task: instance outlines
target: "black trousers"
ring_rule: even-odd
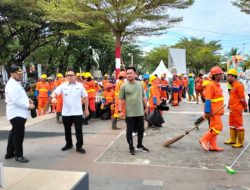
[[[250,114],[250,94],[248,94],[248,98],[249,96],[248,101],[248,110]]]
[[[12,155],[10,154],[15,154],[15,157],[19,157],[23,156],[23,142],[24,138],[25,128],[26,119],[21,117],[16,117],[12,119],[11,118],[10,122],[12,126],[12,128],[10,132],[9,133],[7,149],[7,154]]]
[[[64,127],[65,131],[65,135],[66,145],[70,146],[73,145],[72,140],[72,136],[71,129],[73,123],[75,127],[76,140],[77,140],[76,146],[77,148],[81,148],[83,144],[83,138],[82,129],[83,117],[82,115],[78,115],[76,116],[62,116],[62,120]]]
[[[127,127],[126,134],[127,141],[129,145],[129,149],[134,149],[133,142],[133,138],[132,133],[133,131],[137,131],[138,137],[138,142],[137,146],[142,146],[143,137],[144,131],[144,116],[139,116],[137,117],[126,117],[126,123]]]

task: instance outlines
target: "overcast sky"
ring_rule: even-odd
[[[190,37],[205,38],[206,41],[216,40],[220,40],[223,47],[223,52],[228,51],[233,47],[238,48],[242,52],[250,54],[250,15],[243,14],[238,8],[233,6],[230,0],[195,0],[195,4],[187,9],[183,10],[177,10],[171,11],[170,16],[178,17],[181,16],[183,17],[183,21],[179,23],[173,28],[169,30],[165,35],[152,37],[143,37],[139,38],[142,43],[140,44],[145,48],[143,49],[147,51],[154,47],[157,47],[161,45],[172,45],[178,42],[181,37]]]

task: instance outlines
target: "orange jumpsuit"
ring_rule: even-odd
[[[95,112],[96,110],[95,104],[96,94],[96,82],[93,80],[89,81],[85,81],[85,87],[88,94],[89,105],[90,111]]]
[[[210,100],[211,102],[211,113],[215,113],[216,112],[218,108],[222,107],[224,104],[224,99],[222,90],[219,83],[214,81],[211,81],[206,88],[205,95],[205,100]],[[220,132],[223,128],[222,120],[221,119],[221,115],[225,114],[224,113],[224,108],[222,108],[222,109],[212,116],[210,118],[210,129],[212,130],[217,134],[221,133]]]
[[[198,101],[199,98],[199,94],[200,95],[202,100],[203,96],[203,88],[202,87],[203,79],[202,79],[198,77],[195,81],[195,85],[196,97],[196,101],[198,104],[199,99]]]
[[[45,107],[48,101],[48,99],[50,91],[50,86],[48,82],[44,82],[40,81],[41,82],[37,82],[36,86],[36,90],[38,93],[38,115],[41,115],[41,113],[46,114],[46,112]]]
[[[151,84],[149,96],[149,106],[150,110],[149,110],[150,112],[154,111],[157,107],[157,105],[159,105],[161,101],[160,96],[160,90],[158,86],[157,87],[157,82],[159,81],[154,80]],[[156,99],[156,104],[154,104],[154,99]]]
[[[210,121],[210,124],[209,129],[203,136],[200,140],[200,143],[203,149],[207,151],[209,150],[214,151],[221,151],[224,149],[222,148],[217,146],[217,136],[221,131],[223,128],[223,124],[220,116],[224,114],[224,99],[222,90],[220,86],[219,82],[213,81],[211,81],[206,88],[205,95],[205,113],[208,113],[213,114],[209,117]]]
[[[243,111],[247,108],[247,104],[245,100],[244,87],[239,81],[235,81],[231,86],[232,86],[230,93],[229,104],[230,113],[229,114],[229,124],[230,128],[236,129],[239,130],[244,130],[243,125],[243,115],[242,117]]]
[[[179,88],[180,90],[179,80],[177,79],[175,80],[173,80],[172,83],[172,94],[173,98],[172,102],[172,106],[178,106],[179,102]]]
[[[119,116],[118,110],[119,108],[119,95],[120,89],[122,85],[124,82],[124,81],[119,79],[117,83],[115,85],[115,107],[114,114],[114,118],[118,118]],[[123,100],[122,107],[122,112],[125,117],[125,103]]]
[[[182,100],[182,96],[183,90],[184,87],[182,86],[184,86],[183,83],[183,82],[182,78],[180,78],[178,79],[179,83],[179,96],[180,102]]]
[[[189,78],[185,77],[183,79],[183,92],[185,98],[186,96],[186,95],[188,87],[188,79]]]
[[[106,86],[109,82],[109,80],[108,79],[104,79],[102,80],[102,84],[103,90],[107,89],[105,88]]]
[[[62,94],[58,95],[56,97],[57,102],[56,103],[56,112],[62,112],[63,100]],[[64,79],[59,79],[54,82],[54,86],[55,88],[59,86],[60,84],[64,82]]]
[[[160,97],[163,98],[168,98],[167,90],[168,82],[167,80],[163,79],[160,81],[161,90],[160,91]]]

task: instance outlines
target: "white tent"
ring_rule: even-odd
[[[167,78],[172,78],[172,74],[170,72],[166,67],[162,60],[161,59],[160,63],[153,73],[151,75],[157,74],[158,78],[159,77],[163,74],[166,73]]]

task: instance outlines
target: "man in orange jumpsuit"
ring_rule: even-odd
[[[205,113],[204,117],[210,120],[209,130],[204,134],[202,138],[200,138],[200,143],[203,149],[207,151],[221,151],[224,149],[217,145],[217,135],[221,132],[223,128],[223,124],[221,118],[221,117],[224,113],[224,101],[223,92],[221,88],[220,89],[220,84],[219,82],[221,81],[223,72],[221,68],[217,66],[211,68],[210,73],[212,77],[211,81],[206,88],[205,97],[205,109],[204,111]]]
[[[55,85],[54,81],[52,77],[48,77],[47,79],[50,86],[50,91],[52,92],[55,86],[53,85]],[[54,113],[55,112],[56,104],[55,103],[51,103],[50,105],[51,109],[51,112],[49,113]]]
[[[182,101],[182,95],[184,86],[183,83],[182,74],[180,74],[178,75],[179,87],[179,100]]]
[[[62,94],[60,95],[56,95],[56,118],[58,123],[62,123],[61,113],[62,111],[63,101]],[[57,78],[54,83],[54,89],[61,85],[62,82],[63,84],[64,80],[63,75],[60,73],[58,73],[57,76]]]
[[[245,99],[244,88],[243,84],[242,84],[237,80],[238,74],[237,70],[233,69],[230,69],[227,74],[227,79],[232,88],[231,89],[230,93],[229,104],[228,106],[230,111],[229,114],[230,137],[226,142],[225,140],[225,144],[232,144],[232,147],[236,148],[240,148],[244,146],[244,138],[245,130],[243,126],[243,111],[248,109],[247,108],[247,104]]]
[[[161,76],[160,85],[160,95],[161,99],[168,99],[168,95],[167,91],[168,85],[168,81],[166,79],[166,74],[162,74]]]
[[[184,75],[183,78],[183,96],[182,94],[183,98],[187,98],[186,97],[188,86],[188,80],[187,75]]]
[[[108,76],[109,75],[105,74],[103,80],[102,81],[102,85],[103,91],[104,91],[107,84],[109,83]]]
[[[48,99],[51,93],[50,88],[50,86],[48,82],[46,82],[47,76],[46,74],[42,74],[41,77],[41,81],[37,82],[36,86],[36,90],[34,95],[35,95],[38,100],[38,114],[40,117],[41,113],[44,115],[46,114],[46,110],[45,107],[48,101]]]
[[[114,114],[114,110],[115,94],[113,88],[113,84],[111,83],[107,83],[105,86],[105,91],[103,92],[103,96],[101,108],[102,110],[104,107],[105,106],[110,106],[111,114],[112,115]]]
[[[95,103],[96,95],[96,83],[92,78],[92,76],[90,72],[86,72],[85,75],[85,81],[84,85],[86,90],[88,94],[89,106],[90,111],[90,115],[88,119],[93,118],[95,118],[96,112],[96,107]]]
[[[171,95],[172,106],[178,106],[179,104],[179,93],[180,87],[178,78],[176,74],[173,75],[172,86],[172,97]]]
[[[117,127],[117,121],[119,117],[119,111],[118,113],[119,103],[119,94],[121,87],[124,82],[124,80],[126,77],[126,73],[125,71],[121,71],[119,74],[119,76],[118,80],[115,85],[115,107],[112,123],[112,129],[120,129],[118,128]],[[125,104],[123,101],[122,106],[123,114],[121,115],[125,115]]]
[[[199,75],[195,80],[195,84],[196,98],[196,102],[198,105],[199,101],[199,96],[201,97],[202,103],[204,99],[203,94],[203,90],[202,85],[203,81],[202,76],[204,75],[200,74]]]
[[[156,76],[155,75],[151,75],[149,81],[149,82],[151,85],[149,95],[149,109],[150,107],[149,111],[150,113],[154,111],[161,102],[160,90],[158,80]]]

